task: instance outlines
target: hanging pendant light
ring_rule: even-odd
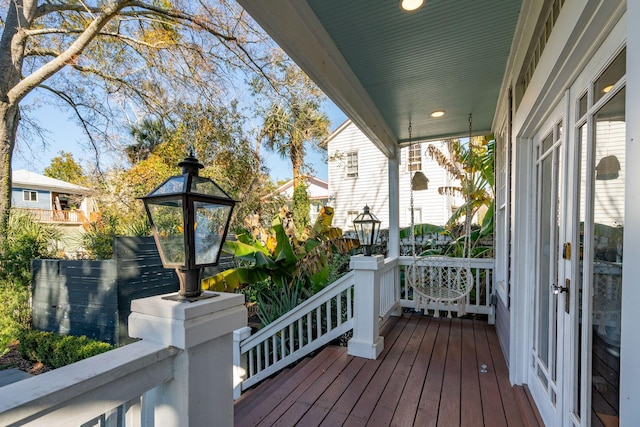
[[[411,189],[415,191],[427,190],[428,188],[428,184],[429,180],[428,179],[423,172],[420,171],[416,171],[413,176],[411,182]]]
[[[598,163],[596,167],[596,180],[611,180],[619,178],[619,172],[621,168],[619,161],[615,155],[608,155],[610,156],[603,157]]]

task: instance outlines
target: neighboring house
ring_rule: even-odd
[[[526,384],[547,426],[638,425],[640,418],[640,309],[640,262],[640,204],[635,187],[640,180],[640,148],[640,2],[620,0],[427,1],[415,12],[407,13],[390,0],[369,8],[353,2],[314,0],[264,2],[257,0],[238,0],[248,13],[270,34],[385,156],[379,160],[358,158],[358,174],[369,174],[368,167],[390,176],[389,225],[391,231],[403,221],[407,186],[402,177],[409,122],[413,123],[413,140],[434,140],[466,134],[470,126],[475,134],[493,132],[496,137],[495,279],[496,283],[496,331],[508,362],[511,383]],[[389,234],[389,258],[398,255],[398,236]],[[352,159],[344,158],[345,173],[355,173]],[[378,176],[370,188],[383,188],[385,179]],[[374,206],[375,213],[383,218],[382,205]],[[360,205],[376,202],[362,199]]]
[[[307,194],[309,195],[310,203],[310,224],[314,224],[317,217],[322,207],[326,205],[328,200],[328,183],[315,177],[309,176],[304,177],[307,187]],[[270,198],[279,195],[289,202],[292,202],[293,198],[293,180],[289,180],[283,184],[265,198]]]
[[[328,153],[329,204],[335,209],[333,224],[345,230],[353,229],[353,221],[358,214],[362,213],[365,205],[379,218],[383,229],[389,227],[389,198],[388,165],[387,159],[351,120],[347,120],[334,131],[323,143]],[[437,162],[431,159],[427,152],[428,145],[433,144],[446,153],[446,147],[439,141],[428,143],[413,143],[401,149],[401,162],[399,175],[400,201],[400,227],[408,227],[411,223],[411,179],[416,172],[421,172],[428,178],[428,190],[413,191],[414,224],[425,223],[437,225],[444,225],[456,207],[463,203],[461,198],[438,194],[438,187],[457,185]]]
[[[25,170],[14,170],[12,176],[11,207],[31,213],[36,221],[56,224],[62,229],[63,237],[61,244],[61,249],[70,250],[78,246],[76,237],[89,222],[94,221],[99,217],[94,199],[91,197],[92,191],[88,188]]]

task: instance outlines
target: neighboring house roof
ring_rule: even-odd
[[[328,184],[327,182],[312,176],[306,176],[305,178],[308,188],[309,198],[312,200],[320,200],[328,198]],[[293,180],[290,180],[283,184],[266,197],[264,198],[267,199],[273,197],[276,195],[282,195],[291,199],[293,195]]]
[[[53,178],[48,177],[37,173],[25,170],[16,170],[12,172],[12,187],[26,187],[32,189],[40,189],[64,193],[86,195],[90,194],[91,190],[88,188]]]

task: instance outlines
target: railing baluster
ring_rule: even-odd
[[[327,333],[333,329],[332,324],[332,320],[331,303],[331,299],[325,303],[326,319],[326,324],[327,322],[326,328]]]
[[[316,339],[322,336],[321,307],[317,307],[315,310],[316,320]]]
[[[276,334],[272,336],[271,341],[271,353],[272,351],[271,360],[271,364],[277,363],[278,359],[278,341],[277,339],[278,335]]]
[[[294,351],[295,338],[294,331],[294,323],[290,323],[288,327],[288,334],[289,350],[289,354],[292,354]]]
[[[259,372],[263,370],[262,351],[262,345],[260,344],[256,346],[257,352],[256,354],[257,358],[257,372]]]

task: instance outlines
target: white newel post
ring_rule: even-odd
[[[354,319],[353,338],[348,341],[348,354],[369,359],[376,359],[384,347],[384,338],[379,335],[380,297],[380,283],[378,271],[384,264],[384,257],[380,255],[366,256],[359,255],[351,258],[350,266],[355,272]]]
[[[241,395],[242,391],[242,383],[247,377],[247,370],[248,366],[247,359],[247,355],[241,353],[241,342],[251,336],[251,328],[247,326],[233,331],[233,354],[234,374],[233,378],[234,392],[233,396],[234,400],[238,399]]]
[[[142,398],[143,426],[187,427],[206,426],[233,426],[233,331],[247,325],[247,311],[244,305],[244,295],[218,292],[218,296],[190,303],[183,303],[165,300],[157,296],[132,301],[129,322],[129,336],[183,349],[174,360],[174,379],[146,393]]]

